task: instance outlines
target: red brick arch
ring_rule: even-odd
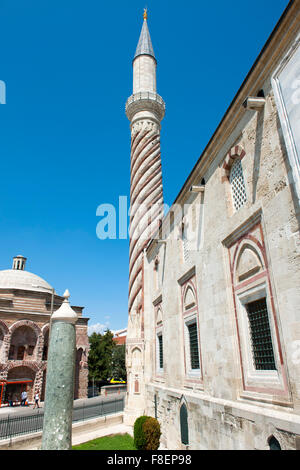
[[[23,368],[25,367],[29,369],[30,369],[36,373],[40,368],[39,364],[35,361],[22,361],[22,364],[16,364],[16,362],[14,361],[9,361],[7,365],[7,372],[8,372],[13,369]]]
[[[26,319],[15,322],[9,329],[11,334],[18,328],[22,326],[27,326],[33,329],[35,332],[38,338],[40,337],[42,333],[40,327],[35,323],[29,320],[24,320]]]
[[[2,329],[4,336],[8,334],[9,333],[9,329],[5,322],[1,320],[0,321],[0,329]]]
[[[45,336],[46,332],[50,329],[50,323],[46,323],[46,324],[42,326],[41,331]]]
[[[232,147],[230,151],[227,154],[224,161],[222,166],[223,172],[223,176],[222,181],[228,180],[230,173],[231,168],[236,158],[241,160],[245,155],[246,154],[244,150],[241,146],[237,145],[233,147]]]

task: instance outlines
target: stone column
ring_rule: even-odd
[[[41,450],[67,450],[71,449],[72,441],[72,421],[74,390],[76,347],[76,339],[75,324],[77,320],[77,315],[70,306],[68,299],[70,295],[67,289],[64,295],[65,299],[60,308],[51,316],[51,323],[47,369],[43,432],[42,445]]]

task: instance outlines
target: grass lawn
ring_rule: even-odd
[[[73,450],[136,450],[133,439],[130,435],[126,433],[127,434],[117,434],[103,437],[77,445],[72,447]]]

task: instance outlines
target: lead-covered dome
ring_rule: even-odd
[[[20,255],[19,255],[13,259],[13,269],[4,270],[0,271],[0,289],[18,289],[35,291],[42,292],[52,292],[52,286],[47,282],[39,276],[32,273],[24,270],[25,266],[26,258]]]

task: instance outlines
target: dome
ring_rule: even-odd
[[[14,269],[0,271],[0,289],[18,289],[34,291],[41,292],[52,292],[52,286],[40,277],[34,274],[27,271]]]

